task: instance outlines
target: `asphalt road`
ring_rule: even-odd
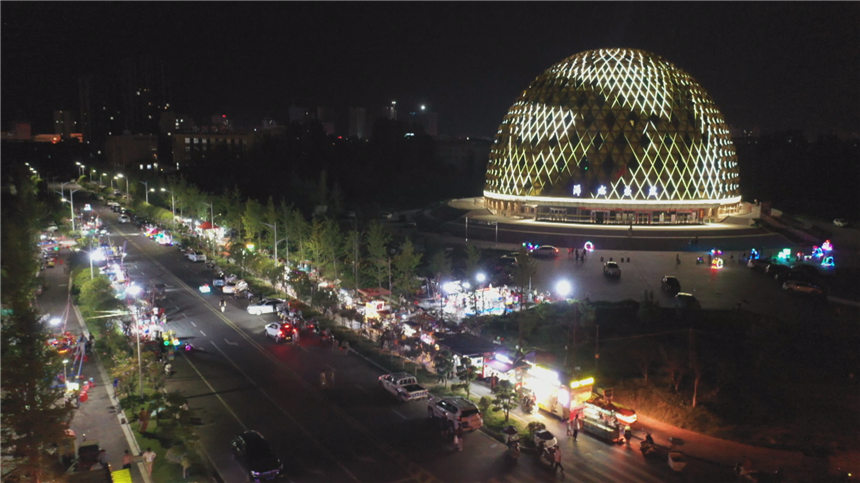
[[[269,439],[286,464],[286,481],[545,481],[560,479],[534,457],[524,453],[517,464],[511,466],[503,458],[503,445],[479,431],[466,436],[463,452],[454,451],[427,420],[425,402],[398,404],[377,386],[376,378],[382,371],[358,357],[331,350],[314,338],[303,338],[299,344],[275,344],[264,337],[263,324],[274,316],[250,316],[244,309],[244,302],[231,300],[224,315],[217,307],[220,294],[201,295],[195,287],[213,277],[202,263],[187,262],[175,248],[160,246],[139,235],[134,224],[117,225],[115,215],[103,210],[101,215],[111,223],[114,236],[128,240],[127,263],[131,277],[141,283],[153,281],[166,283],[168,324],[181,337],[206,350],[178,357],[168,389],[182,391],[201,423],[198,429],[206,454],[224,482],[244,481],[244,472],[230,454],[229,440],[244,429],[258,429]],[[732,479],[728,468],[692,460],[683,474],[674,474],[664,462],[647,462],[637,450],[605,444],[582,434],[576,443],[561,436],[567,479],[587,481],[727,481]],[[319,388],[319,374],[324,366],[336,367],[336,385],[326,390]]]

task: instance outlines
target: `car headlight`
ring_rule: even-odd
[[[250,474],[252,477],[256,477],[260,476],[261,473],[256,471],[251,470],[250,473]]]

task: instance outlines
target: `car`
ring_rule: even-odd
[[[246,310],[250,315],[260,315],[266,313],[275,313],[279,307],[285,304],[285,300],[274,298],[268,298],[256,303],[249,304]]]
[[[673,296],[680,292],[681,288],[681,285],[677,277],[668,275],[662,278],[661,283],[661,289],[666,292]]]
[[[131,218],[127,215],[125,214],[123,214],[118,217],[118,221],[121,223],[129,223],[131,222]]]
[[[747,267],[754,270],[764,272],[771,261],[767,259],[758,258],[754,259],[750,259],[747,263]]]
[[[833,220],[833,224],[838,227],[847,227],[848,225],[847,221],[845,219],[841,218],[836,218]]]
[[[296,327],[291,324],[287,323],[274,322],[265,325],[266,336],[272,338],[277,343],[288,341],[293,341]]]
[[[810,282],[802,280],[790,279],[782,283],[782,289],[786,291],[791,292],[813,296],[817,296],[821,297],[825,296],[825,292],[823,288]]]
[[[557,247],[550,245],[539,245],[532,249],[530,252],[531,255],[536,258],[555,258],[558,256],[559,250]]]
[[[283,463],[273,452],[270,445],[260,432],[253,430],[249,430],[238,435],[231,442],[231,449],[234,455],[245,468],[251,481],[257,481],[277,478],[283,470]]]
[[[54,257],[49,257],[46,262],[46,266],[49,268],[51,268],[55,267],[56,263],[56,258]]]
[[[428,403],[428,416],[434,420],[440,420],[452,428],[456,426],[466,431],[473,431],[479,429],[483,424],[483,419],[479,409],[474,403],[462,397],[449,397],[437,398],[430,395]]]
[[[242,292],[248,289],[248,284],[243,280],[239,280],[237,281],[222,281],[222,293],[227,294],[237,294]]]
[[[684,292],[679,292],[674,296],[676,308],[683,309],[700,309],[701,305],[694,295]]]
[[[603,273],[606,277],[610,278],[614,278],[618,279],[621,275],[621,270],[617,262],[613,261],[606,261],[603,266]]]
[[[775,279],[777,279],[781,276],[787,273],[791,270],[788,266],[776,263],[770,263],[765,269],[765,273]]]
[[[189,260],[193,262],[204,262],[207,260],[206,256],[203,252],[197,251],[191,251],[186,255]]]

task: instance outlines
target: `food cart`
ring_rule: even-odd
[[[593,376],[581,379],[568,380],[563,383],[559,372],[539,365],[532,365],[525,373],[523,380],[523,385],[534,394],[537,407],[555,415],[565,421],[570,417],[570,413],[582,410],[586,401],[592,396],[592,389],[595,382]]]
[[[599,395],[595,395],[585,402],[582,414],[582,429],[599,438],[612,442],[616,442],[622,439],[625,426],[633,424],[638,419],[635,410],[613,402],[608,398]]]

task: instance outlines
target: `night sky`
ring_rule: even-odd
[[[54,108],[78,109],[77,76],[112,69],[122,58],[146,53],[164,61],[177,112],[197,115],[225,113],[237,120],[256,123],[265,116],[284,121],[288,105],[381,106],[396,98],[400,106],[413,108],[422,102],[438,113],[441,133],[492,137],[511,103],[534,77],[552,64],[580,51],[604,47],[638,48],[659,54],[694,76],[714,98],[731,126],[769,131],[787,129],[860,134],[860,2],[825,3],[438,3],[141,3],[1,3],[2,8],[2,105],[3,129],[14,119],[31,119],[35,131],[47,131]]]

